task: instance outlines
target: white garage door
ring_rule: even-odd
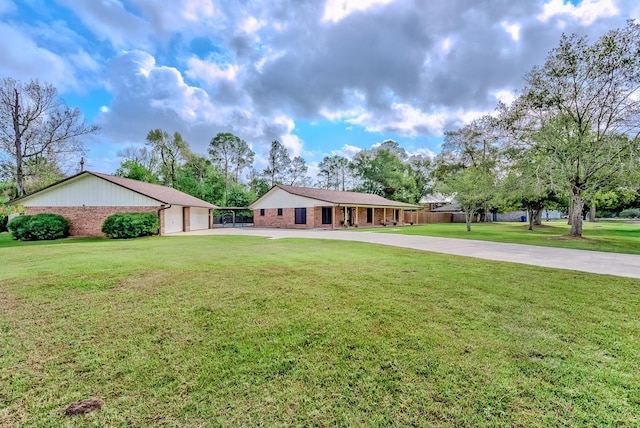
[[[208,229],[209,223],[209,213],[207,208],[203,208],[191,207],[190,212],[190,230],[201,230]]]
[[[164,211],[164,218],[165,222],[164,233],[174,233],[183,231],[183,206],[172,206]]]

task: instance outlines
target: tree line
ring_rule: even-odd
[[[123,159],[116,175],[170,186],[220,206],[246,206],[277,184],[282,184],[371,193],[402,202],[419,203],[425,196],[435,192],[452,195],[465,213],[469,231],[472,218],[486,218],[493,212],[520,209],[529,211],[530,228],[540,222],[543,209],[558,208],[568,211],[572,235],[581,237],[583,216],[595,213],[595,207],[613,211],[640,203],[640,25],[630,20],[625,27],[610,31],[593,43],[579,35],[563,35],[558,46],[549,53],[543,65],[534,67],[525,77],[526,84],[512,104],[499,104],[495,113],[475,120],[456,130],[446,132],[440,153],[434,158],[409,153],[397,141],[387,140],[369,149],[360,151],[351,159],[337,155],[325,156],[318,165],[318,174],[311,178],[306,160],[300,156],[291,157],[286,147],[277,140],[272,142],[261,172],[254,168],[255,153],[247,142],[229,132],[218,133],[210,140],[206,154],[194,153],[180,134],[157,129],[148,132],[144,146],[127,148],[118,154]],[[61,178],[67,161],[75,161],[85,153],[80,138],[97,132],[98,128],[85,122],[78,110],[66,106],[52,86],[34,81],[24,84],[12,79],[1,79],[0,85],[0,190],[4,198],[21,195]]]
[[[429,158],[415,155],[411,156],[393,140],[387,140],[374,149],[361,151],[351,160],[339,155],[326,156],[318,165],[319,171],[315,179],[308,174],[309,168],[304,158],[297,156],[291,157],[287,148],[277,140],[271,142],[269,152],[265,157],[266,165],[261,171],[253,168],[255,153],[245,140],[229,132],[216,134],[209,142],[207,156],[194,153],[178,131],[172,134],[160,129],[149,131],[144,147],[130,147],[119,153],[122,161],[115,174],[123,177],[170,186],[220,206],[246,206],[265,193],[276,184],[316,187],[333,190],[352,190],[378,194],[398,201],[417,202],[429,192],[431,162]]]
[[[593,217],[597,206],[615,209],[627,205],[639,206],[640,169],[640,25],[630,20],[626,27],[610,31],[591,44],[585,36],[563,35],[558,46],[549,53],[544,64],[533,68],[525,77],[526,85],[512,104],[498,106],[496,115],[482,117],[457,130],[446,133],[442,151],[437,158],[437,170],[441,190],[455,195],[467,217],[467,227],[472,216],[498,210],[509,204],[528,210],[532,222],[539,218],[543,208],[558,205],[567,208],[572,236],[581,237],[583,217],[590,211]]]

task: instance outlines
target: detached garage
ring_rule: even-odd
[[[14,205],[21,205],[25,207],[25,214],[53,213],[62,215],[71,221],[71,236],[102,236],[101,228],[105,219],[115,213],[138,212],[155,212],[159,217],[161,235],[172,233],[212,228],[213,211],[216,206],[172,188],[94,172],[85,171],[30,194],[9,202]]]

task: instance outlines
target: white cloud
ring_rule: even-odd
[[[579,21],[584,25],[589,25],[599,18],[607,18],[617,16],[620,12],[614,0],[584,0],[577,6],[564,0],[551,0],[544,4],[542,13],[537,16],[540,21],[545,22],[554,17],[568,17]]]
[[[293,134],[292,133],[295,128],[295,122],[289,117],[284,115],[280,115],[273,119],[273,123],[280,126],[284,128],[284,133],[280,137],[280,142],[288,149],[290,157],[294,157],[299,156],[303,153],[303,145],[299,137]]]
[[[257,19],[253,16],[249,16],[242,21],[237,27],[247,34],[254,34],[266,25],[265,21]]]
[[[2,61],[0,61],[0,75],[16,77],[19,81],[24,76],[30,76],[26,79],[37,78],[52,84],[61,92],[80,88],[76,71],[65,58],[45,48],[38,46],[35,41],[30,38],[16,27],[0,23],[0,39],[11,43],[4,43],[2,47]]]
[[[413,151],[408,151],[409,156],[415,156],[413,155],[427,157],[431,159],[435,159],[436,155],[436,153],[431,150],[427,148],[419,148]]]
[[[385,5],[394,1],[395,0],[326,0],[323,17],[323,21],[328,21],[337,22],[341,20],[352,13],[366,10],[376,6]]]
[[[346,144],[339,150],[332,150],[331,153],[333,155],[337,155],[345,157],[349,159],[353,159],[354,156],[359,152],[363,150],[362,148],[355,146],[347,144]]]
[[[514,23],[510,24],[505,21],[501,22],[501,27],[511,36],[512,40],[517,41],[519,41],[520,37],[520,35],[521,25],[518,23]]]
[[[497,100],[507,105],[510,105],[516,98],[516,96],[514,92],[509,90],[503,89],[495,91],[492,94],[496,99]]]
[[[382,116],[375,115],[370,112],[365,112],[355,118],[346,121],[355,125],[363,126],[369,132],[378,132],[393,131],[405,136],[414,136],[419,134],[418,129],[427,129],[433,134],[441,135],[448,116],[447,112],[426,113],[419,109],[407,104],[395,102],[391,106],[392,111],[390,115]]]
[[[235,81],[240,70],[240,66],[232,64],[219,64],[215,62],[206,61],[199,58],[193,57],[186,62],[188,67],[185,73],[188,77],[194,79],[211,84],[213,84],[220,80]]]

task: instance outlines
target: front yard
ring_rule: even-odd
[[[68,240],[48,245],[1,246],[0,299],[0,426],[385,426],[394,425],[447,426],[637,426],[640,422],[640,281],[479,260],[350,242],[204,236],[151,238],[130,241]],[[84,417],[67,418],[61,413],[68,404],[87,397],[100,397],[105,407]]]

